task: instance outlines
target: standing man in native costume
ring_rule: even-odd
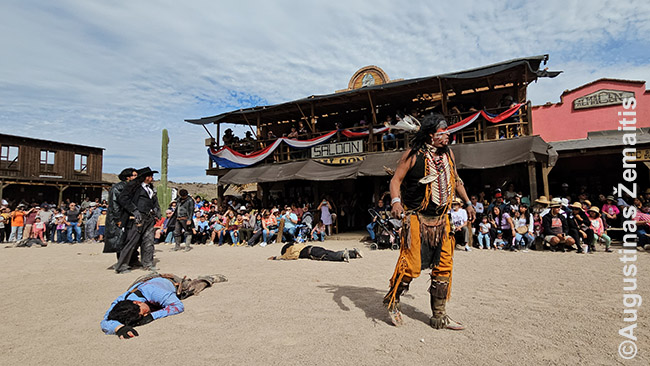
[[[449,135],[445,130],[447,126],[444,116],[437,114],[429,114],[422,119],[419,129],[412,139],[411,148],[404,153],[398,164],[390,185],[392,215],[403,220],[400,255],[393,275],[390,281],[390,290],[383,300],[388,309],[392,322],[397,326],[402,325],[402,315],[400,309],[400,296],[408,290],[411,281],[419,276],[422,269],[432,269],[429,292],[433,315],[430,319],[430,325],[436,329],[462,330],[465,326],[454,321],[446,314],[445,305],[450,296],[453,261],[454,239],[450,225],[449,212],[456,194],[466,203],[469,220],[475,219],[475,212],[465,190],[462,180],[458,177],[453,153],[448,147]]]

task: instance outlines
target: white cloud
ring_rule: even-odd
[[[650,2],[615,3],[604,1],[577,2],[564,0],[543,3],[458,1],[446,4],[428,1],[393,2],[389,1],[307,2],[295,1],[253,2],[83,1],[40,2],[36,1],[4,1],[0,6],[0,45],[4,51],[0,61],[0,132],[106,147],[105,171],[116,172],[125,166],[160,165],[160,130],[168,127],[172,141],[170,148],[170,179],[213,181],[203,173],[208,164],[203,139],[207,136],[202,128],[185,123],[182,119],[203,117],[246,106],[253,99],[275,103],[344,88],[353,72],[369,63],[382,67],[392,78],[409,78],[466,69],[517,57],[550,53],[550,68],[566,71],[559,77],[530,86],[529,95],[535,104],[558,100],[560,93],[603,76],[650,80],[650,59],[647,34],[650,29]]]

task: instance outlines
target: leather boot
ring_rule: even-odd
[[[191,250],[192,249],[190,245],[192,238],[192,236],[191,235],[187,235],[185,242],[185,250],[186,252]]]
[[[431,307],[433,315],[430,319],[430,325],[435,329],[441,329],[462,330],[465,328],[462,324],[451,319],[446,313],[446,300],[449,282],[449,277],[443,276],[432,276],[432,282],[429,290],[430,296]]]
[[[393,325],[398,326],[403,325],[402,313],[400,303],[400,296],[406,293],[408,290],[411,279],[406,276],[400,283],[397,288],[395,299],[392,304],[389,305],[390,301],[390,291],[384,298],[383,302],[388,308],[389,316]]]

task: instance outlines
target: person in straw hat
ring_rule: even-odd
[[[540,196],[539,198],[535,200],[535,204],[532,209],[533,213],[539,213],[541,217],[542,216],[547,213],[548,213],[548,207],[550,203],[550,202],[546,196]]]
[[[578,201],[568,206],[572,211],[569,217],[570,227],[574,225],[577,235],[573,236],[576,241],[577,253],[586,253],[591,244],[594,239],[594,234],[589,217],[582,208],[582,206]]]
[[[595,248],[595,243],[599,240],[604,241],[606,249],[604,250],[607,252],[613,252],[610,248],[611,243],[611,239],[606,233],[604,228],[604,224],[600,214],[598,207],[592,206],[588,211],[590,217],[591,225],[590,226],[594,233],[594,239],[590,243],[590,248],[593,253],[596,249]]]
[[[560,250],[565,252],[575,244],[575,240],[568,235],[569,226],[566,218],[560,213],[561,207],[561,202],[552,202],[550,206],[550,212],[542,217],[542,228],[545,242],[550,245],[552,251]]]

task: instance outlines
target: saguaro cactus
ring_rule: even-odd
[[[168,185],[168,148],[169,140],[168,133],[167,129],[163,129],[162,132],[161,162],[161,176],[160,183],[158,186],[157,194],[160,206],[163,211],[168,207],[171,201],[171,189]]]

